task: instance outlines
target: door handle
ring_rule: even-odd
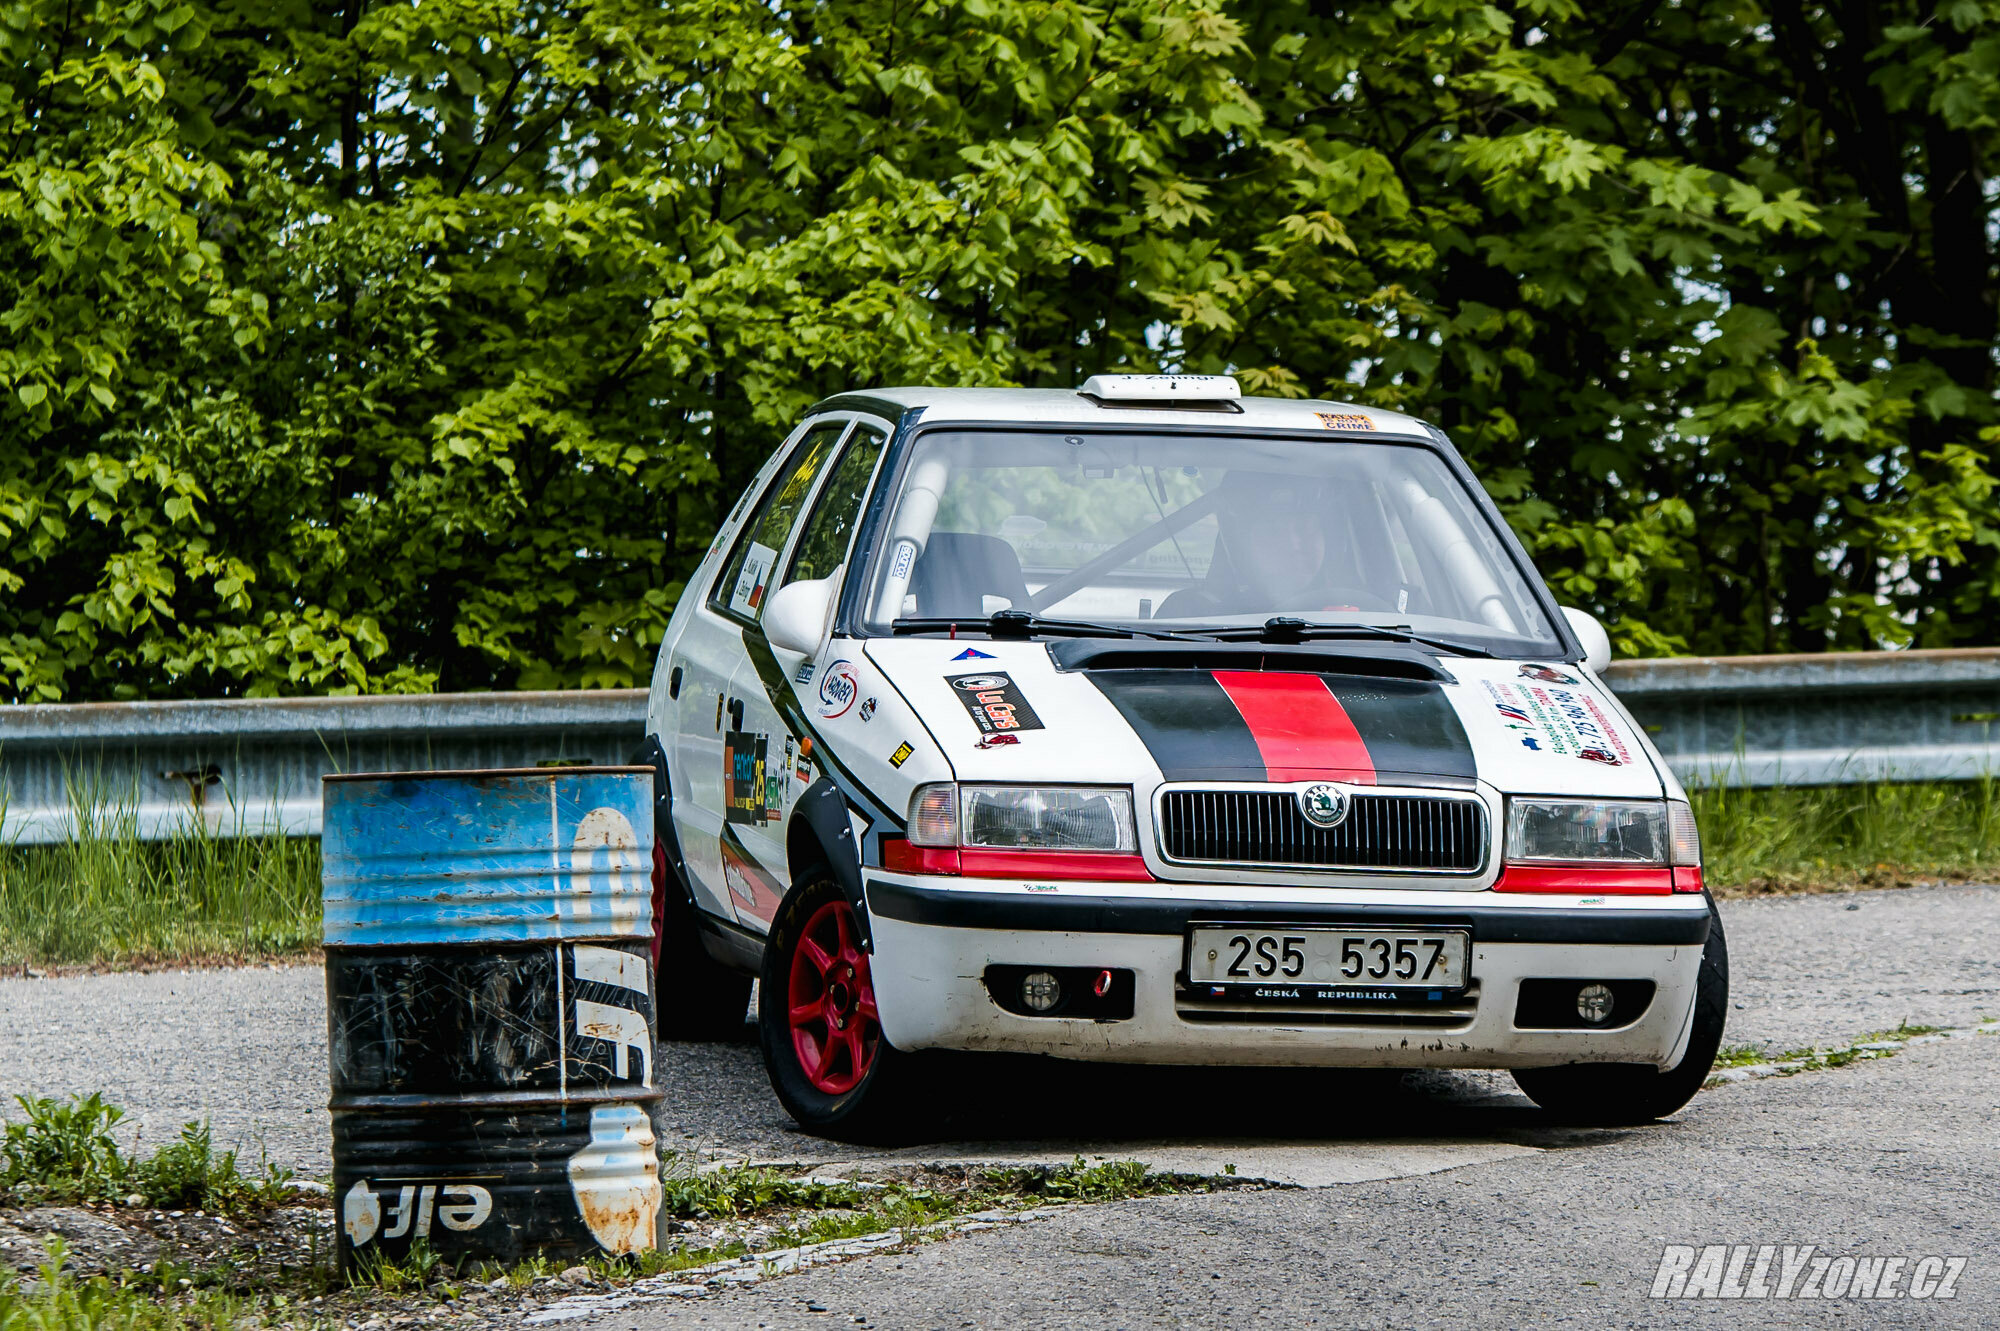
[[[741,698],[730,698],[728,708],[731,721],[732,729],[739,731],[743,730],[744,712],[745,704]]]

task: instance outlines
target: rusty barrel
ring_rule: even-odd
[[[652,768],[585,768],[329,776],[325,779],[322,848],[335,1200],[342,1268],[379,1258],[400,1263],[419,1241],[447,1259],[635,1253],[653,1246],[661,1198],[656,1143],[647,1112],[658,1100],[651,950]]]

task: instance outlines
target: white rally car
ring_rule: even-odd
[[[786,439],[737,505],[687,587],[661,649],[647,713],[658,786],[659,1008],[663,1035],[689,1039],[739,1026],[754,975],[766,1064],[784,1106],[809,1131],[847,1138],[890,1133],[923,1098],[921,1050],[989,1050],[1144,1063],[1509,1068],[1530,1097],[1566,1118],[1634,1122],[1673,1112],[1701,1086],[1720,1043],[1727,960],[1685,792],[1598,675],[1610,648],[1590,616],[1561,608],[1443,433],[1415,418],[1339,403],[1244,398],[1226,377],[1096,376],[1077,390],[886,389],[825,400]]]

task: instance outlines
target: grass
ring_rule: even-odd
[[[76,835],[67,842],[45,845],[0,845],[0,965],[73,964],[141,965],[153,962],[234,960],[295,953],[317,946],[320,936],[320,866],[317,840],[276,835],[218,838],[189,823],[166,840],[141,840],[136,809],[83,782],[73,780],[69,791]]]
[[[1715,788],[1690,792],[1704,844],[1705,878],[1720,896],[1735,896],[1902,885],[1925,880],[2000,880],[2000,781],[1949,783],[1888,783],[1744,790]]]
[[[41,846],[0,845],[0,966],[110,965],[242,960],[299,953],[317,945],[320,934],[318,842],[283,836],[215,837],[189,826],[163,841],[140,840],[136,811],[79,782],[70,791],[79,835],[64,843]],[[1959,783],[1880,783],[1835,787],[1699,790],[1692,794],[1705,845],[1708,880],[1722,896],[1732,896],[1899,885],[1924,880],[2000,880],[2000,781]]]
[[[146,1206],[201,1210],[216,1214],[241,1215],[285,1200],[291,1193],[291,1172],[265,1160],[260,1177],[244,1173],[234,1151],[215,1152],[207,1123],[186,1123],[179,1138],[144,1160],[126,1158],[111,1133],[124,1114],[94,1093],[67,1101],[17,1096],[15,1101],[26,1117],[0,1126],[0,1203],[22,1204],[94,1202],[129,1203],[134,1197]]]

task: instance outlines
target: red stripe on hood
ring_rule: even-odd
[[[1343,706],[1317,674],[1247,671],[1216,671],[1212,674],[1247,723],[1272,781],[1332,779],[1373,785],[1377,777],[1372,757]]]

